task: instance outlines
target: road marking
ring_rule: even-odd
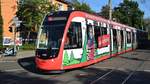
[[[145,61],[143,61],[135,68],[136,69],[132,71],[127,77],[121,84],[125,84],[131,77],[134,73],[135,74],[136,71],[143,65]]]
[[[9,62],[18,62],[16,61],[0,61],[0,63]]]
[[[107,76],[111,73],[116,70],[126,70],[122,68],[121,69],[118,65],[117,67],[108,67],[113,69],[101,76],[97,79],[91,82],[90,84],[94,84],[100,80],[101,79]],[[127,62],[125,60],[125,62],[121,64],[121,68],[123,64],[124,66]],[[106,68],[106,67],[105,66],[105,68]]]
[[[120,84],[125,84],[129,78],[133,75],[135,71],[133,71],[133,72],[128,75],[128,77]]]
[[[99,67],[96,66],[92,67],[87,67],[89,68],[93,68],[104,69],[115,69],[115,67]]]
[[[89,68],[93,68],[104,69],[115,69],[115,67],[87,67]],[[123,68],[118,68],[115,70],[125,71],[127,69]]]
[[[146,72],[150,72],[150,70],[143,70]]]
[[[4,72],[10,72],[19,71],[23,71],[25,69],[11,69],[9,70],[4,70]]]
[[[90,84],[94,84],[95,83],[104,77],[108,75],[114,71],[114,69],[112,69],[112,70],[104,74],[104,75],[97,79],[91,82]]]

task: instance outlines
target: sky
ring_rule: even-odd
[[[91,9],[97,12],[99,12],[101,10],[102,6],[106,5],[108,2],[108,0],[78,0],[81,2],[85,2],[91,6],[89,7],[93,8]],[[143,11],[144,11],[144,18],[150,18],[150,0],[136,0],[139,4],[139,8]],[[124,1],[122,0],[112,0],[112,7],[118,6],[119,4],[120,3]]]

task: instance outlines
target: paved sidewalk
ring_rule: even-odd
[[[0,57],[0,61],[16,61],[21,58],[31,57],[35,56],[35,50],[25,50],[23,51],[19,51],[16,56],[6,56]]]

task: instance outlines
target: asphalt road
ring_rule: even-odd
[[[17,60],[11,61],[13,60],[4,61],[0,61],[0,84],[150,84],[150,50],[137,50],[135,51],[120,55],[116,57],[111,58],[95,64],[91,65],[87,67],[81,68],[76,69],[67,71],[61,74],[47,74],[39,72],[35,67],[34,58],[34,52],[30,51],[31,52],[27,54],[25,53],[21,53],[18,58]]]

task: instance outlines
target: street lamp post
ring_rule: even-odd
[[[111,23],[112,17],[112,0],[110,0],[108,1],[109,9],[109,23]],[[110,42],[109,40],[110,44],[110,57],[112,53],[112,49],[111,36],[111,27],[113,26],[109,25],[108,25],[110,36],[110,40],[109,38]]]
[[[109,20],[112,20],[112,0],[110,0],[108,1],[109,9]]]

